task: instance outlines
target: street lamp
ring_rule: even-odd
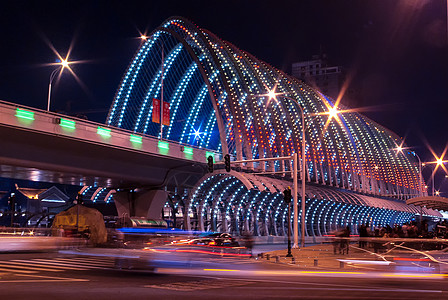
[[[287,96],[282,93],[275,93],[276,85],[272,90],[268,90],[268,94],[258,96],[267,96],[269,100],[273,100],[277,101],[277,95],[290,100],[298,105],[297,106],[300,112],[302,125],[302,134],[301,145],[302,151],[301,168],[302,186],[301,217],[301,247],[304,247],[305,243],[305,209],[306,197],[305,193],[306,189],[305,172],[305,143],[306,145],[305,136],[305,132],[308,127],[305,124],[304,112],[302,106],[294,98]],[[297,174],[294,174],[293,179],[293,186],[294,200],[293,204],[294,220],[294,243],[293,248],[298,248],[298,215],[297,211],[298,207],[298,201],[297,197],[298,193],[297,188]],[[321,115],[325,114],[329,116],[327,123],[333,118],[337,118],[337,115],[342,112],[337,109],[337,105],[332,106],[327,106],[328,112],[316,114]],[[294,170],[298,169],[297,168],[297,154],[294,154],[294,166],[295,164]]]
[[[408,152],[411,153],[418,158],[419,166],[419,197],[422,197],[422,187],[421,185],[423,181],[422,170],[422,166],[424,166],[424,164],[422,164],[421,160],[418,154],[414,151],[413,151]],[[420,224],[422,224],[423,220],[423,207],[424,206],[420,205]],[[403,153],[403,148],[401,144],[394,149],[398,151],[396,152],[400,152]]]
[[[50,76],[48,92],[47,105],[47,111],[50,111],[51,91],[52,87],[52,83],[58,72],[59,70],[61,74],[64,69],[65,68],[69,68],[69,64],[70,62],[66,59],[61,59],[61,61],[55,65],[58,65],[58,68],[52,71],[51,75]]]
[[[418,158],[419,164],[419,196],[421,197],[423,192],[422,191],[422,187],[421,185],[423,180],[422,171],[422,164],[421,160],[419,156],[415,151],[411,151],[412,154]]]
[[[273,99],[277,101],[277,94],[296,103],[301,115],[302,127],[302,138],[301,142],[302,154],[301,172],[302,182],[302,190],[301,213],[301,247],[304,247],[305,243],[305,128],[304,113],[303,109],[296,99],[293,98],[280,93],[275,93],[275,87],[271,90],[269,90],[267,95],[269,98],[269,100]],[[297,176],[298,175],[294,174],[293,190],[294,194],[293,210],[294,214],[294,241],[293,248],[298,248],[298,215],[297,211],[298,203],[297,194],[298,196],[297,183]],[[295,160],[293,164],[298,164]]]
[[[418,158],[419,166],[419,196],[422,197],[422,187],[421,185],[423,180],[422,171],[422,165],[423,165],[419,156],[415,151],[409,151],[409,152]],[[403,153],[403,149],[404,149],[401,144],[394,149],[395,151],[396,149],[397,153],[399,152]]]
[[[442,153],[442,157],[438,158],[437,156],[435,161],[429,162],[426,164],[432,164],[434,165],[434,169],[431,175],[432,183],[432,196],[434,196],[435,190],[434,186],[435,174],[439,166],[440,167],[441,167],[446,171],[444,164],[448,162],[448,160],[443,160],[444,153],[443,155]]]

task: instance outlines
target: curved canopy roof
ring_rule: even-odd
[[[397,135],[359,113],[351,112],[340,115],[339,122],[333,119],[327,124],[328,115],[321,115],[334,105],[334,101],[311,87],[262,61],[183,18],[173,17],[166,21],[150,35],[137,52],[127,70],[118,89],[108,115],[107,124],[166,139],[230,154],[236,160],[292,155],[301,151],[301,131],[305,128],[307,180],[318,183],[380,195],[389,195],[405,198],[409,195],[419,195],[418,161],[411,152],[397,153],[394,149],[403,142]],[[158,109],[154,111],[154,98],[163,100],[170,110],[170,121],[160,130],[160,124],[154,122],[160,115]],[[290,170],[290,164],[277,162],[263,168],[270,170]],[[281,95],[274,101],[263,95],[275,88]],[[305,125],[301,124],[300,107],[305,114]]]
[[[439,210],[448,211],[448,198],[436,196],[426,196],[424,197],[419,197],[413,198],[406,200],[406,204],[418,206],[425,207],[428,209],[432,209]]]

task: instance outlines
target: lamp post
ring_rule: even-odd
[[[422,172],[422,163],[420,158],[418,154],[414,151],[410,151],[409,153],[411,153],[415,156],[417,157],[419,164],[419,195],[421,198],[422,194],[422,188],[421,184],[423,179]],[[400,152],[403,153],[403,149],[401,145],[394,149],[398,151],[396,152]]]
[[[448,162],[448,160],[443,160],[443,154],[441,158],[437,158],[436,156],[436,161],[429,162],[426,164],[432,164],[434,165],[434,169],[431,175],[432,187],[432,196],[434,196],[435,192],[434,183],[435,177],[435,173],[438,167],[441,167],[445,169],[446,171],[444,164]]]
[[[435,186],[434,187],[435,173],[435,166],[434,169],[431,175],[432,191],[431,189],[432,196],[434,196],[434,192]]]
[[[64,69],[64,68],[68,67],[69,63],[67,60],[68,59],[61,59],[61,60],[58,64],[57,62],[58,68],[54,70],[53,70],[50,76],[48,92],[47,105],[47,111],[50,111],[51,95],[52,83],[58,72],[59,70],[62,74],[62,72]]]
[[[302,124],[301,155],[302,153],[301,166],[302,187],[301,216],[301,247],[304,247],[305,243],[305,204],[305,188],[306,190],[305,181],[305,128],[306,128],[305,124],[304,113],[303,109],[296,99],[282,94],[281,96],[292,101],[297,104],[300,112]],[[298,175],[294,174],[293,190],[294,194],[293,200],[294,224],[294,241],[293,248],[298,248],[298,201],[297,176]],[[276,96],[279,94],[275,93],[275,88],[266,95],[271,99],[277,100]],[[297,166],[297,159],[295,159],[294,162],[295,166]],[[297,153],[295,154],[294,158],[297,158]]]
[[[422,197],[422,186],[421,186],[423,178],[422,175],[422,164],[421,160],[419,156],[415,151],[411,151],[410,153],[411,153],[418,158],[419,164],[419,197]],[[420,205],[421,210],[420,215],[420,223],[421,229],[422,231],[423,215],[423,207],[424,206]]]
[[[422,185],[421,185],[423,180],[422,171],[422,163],[420,158],[418,154],[414,151],[410,151],[407,153],[410,153],[417,157],[419,164],[419,191],[418,196],[421,197],[423,196],[422,189]],[[424,206],[420,205],[421,210],[420,215],[420,224],[422,224],[423,218],[423,207]],[[393,149],[399,152],[403,153],[403,148],[400,144],[400,146],[397,146],[397,148]]]
[[[419,156],[415,151],[411,151],[412,154],[418,158],[419,164],[419,195],[421,198],[422,194],[422,183],[423,179],[422,172],[422,164],[421,160]]]
[[[268,91],[268,94],[258,96],[268,96],[270,101],[272,99],[276,101],[278,95],[295,103],[300,111],[302,126],[301,152],[302,156],[301,163],[302,190],[301,211],[301,247],[304,247],[305,243],[305,231],[306,225],[305,218],[306,202],[305,197],[306,199],[305,190],[306,192],[305,169],[306,164],[305,159],[305,132],[308,127],[305,124],[304,112],[302,106],[294,98],[287,96],[282,93],[275,93],[275,86],[273,89]],[[297,175],[294,171],[293,178],[293,186],[294,200],[293,204],[294,220],[294,243],[293,248],[298,248],[298,200]],[[316,114],[319,115],[325,114],[329,115],[329,120],[336,117],[341,112],[337,108],[336,104],[332,107],[327,107],[329,108],[328,112]],[[294,166],[294,170],[297,170],[297,159],[298,161],[297,153],[294,153],[293,156]]]

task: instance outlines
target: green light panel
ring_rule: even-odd
[[[160,153],[164,155],[167,155],[169,152],[169,143],[164,141],[158,141],[159,154]]]
[[[107,138],[111,137],[111,129],[99,127],[97,129],[97,134],[98,134],[104,137],[109,137]]]
[[[142,144],[142,137],[137,135],[132,135],[131,133],[130,140],[133,143]]]
[[[72,130],[76,129],[76,123],[75,121],[61,118],[60,125],[60,126],[68,129],[72,129]]]
[[[186,154],[193,155],[193,148],[189,147],[184,147],[183,152]]]
[[[34,112],[29,111],[18,108],[17,107],[15,116],[22,119],[31,120],[35,120],[34,117]]]
[[[160,141],[158,143],[158,148],[161,149],[165,150],[169,150],[169,144],[168,142]]]

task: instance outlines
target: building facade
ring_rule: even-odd
[[[342,68],[339,66],[328,66],[325,55],[314,55],[311,60],[307,61],[297,62],[292,64],[292,75],[295,77],[316,88],[324,94],[336,100],[342,87],[343,77]]]

